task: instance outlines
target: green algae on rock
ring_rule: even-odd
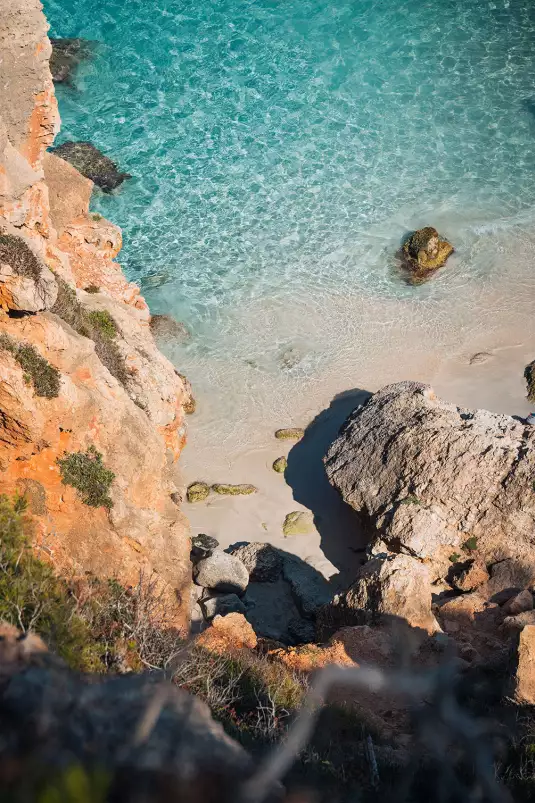
[[[409,271],[411,283],[416,284],[422,283],[437,270],[444,265],[454,250],[453,246],[445,240],[441,240],[437,230],[432,227],[426,227],[416,231],[406,240],[402,248],[402,252],[405,268]]]
[[[228,495],[232,496],[239,495],[250,495],[256,493],[258,489],[253,484],[213,484],[211,490],[220,495]]]
[[[280,429],[275,432],[275,437],[280,440],[300,440],[304,435],[304,429],[296,427],[294,428],[284,428]]]
[[[304,511],[292,511],[286,517],[283,526],[283,533],[285,537],[289,537],[299,535],[304,535],[311,534],[314,529],[313,518],[311,513]]]
[[[210,492],[210,487],[207,483],[203,482],[193,482],[187,489],[187,493],[186,493],[188,502],[193,503],[203,501],[209,496]]]
[[[287,457],[281,456],[274,461],[272,467],[275,472],[283,474],[286,470],[288,464],[287,461]]]

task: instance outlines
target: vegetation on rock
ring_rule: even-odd
[[[300,428],[285,428],[275,431],[275,437],[280,440],[300,440],[304,435],[304,429]]]
[[[79,452],[67,454],[64,458],[58,458],[57,462],[60,467],[62,482],[75,488],[79,493],[84,503],[92,507],[102,507],[110,508],[114,505],[108,493],[115,476],[113,472],[107,469],[102,462],[102,455],[96,450],[94,446],[90,446],[86,452]]]
[[[258,489],[254,485],[248,484],[238,484],[234,485],[230,484],[213,484],[211,490],[220,495],[229,495],[233,496],[240,495],[250,495],[256,493]]]
[[[110,314],[105,310],[89,311],[79,302],[75,290],[71,287],[60,277],[56,276],[58,287],[58,294],[57,299],[51,311],[59,316],[81,335],[94,341],[96,354],[113,376],[127,389],[129,374],[123,357],[115,341],[118,330],[116,323]]]
[[[188,502],[193,503],[203,501],[209,496],[210,492],[210,487],[207,483],[203,482],[193,482],[187,489],[186,494]]]
[[[0,262],[9,265],[15,274],[29,278],[35,281],[40,279],[42,268],[42,264],[32,250],[22,238],[9,234],[4,230],[0,230]]]
[[[272,467],[275,472],[280,473],[284,473],[287,468],[287,457],[281,456],[275,460]]]
[[[313,521],[312,516],[309,512],[299,511],[294,511],[286,515],[283,527],[283,533],[285,537],[288,537],[298,535],[306,535],[313,532]]]
[[[59,395],[61,376],[60,372],[38,353],[32,345],[19,343],[15,341],[5,333],[0,333],[0,348],[9,352],[20,365],[29,381],[31,381],[38,396],[49,398],[54,398]]]

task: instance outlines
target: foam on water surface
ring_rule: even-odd
[[[94,60],[80,67],[74,87],[58,87],[63,129],[59,139],[89,139],[134,176],[115,196],[96,195],[93,207],[123,227],[125,243],[120,259],[129,278],[139,282],[153,311],[174,313],[193,333],[189,344],[167,344],[168,354],[193,382],[201,406],[192,428],[184,465],[226,464],[233,456],[259,446],[275,426],[303,422],[338,392],[406,377],[431,379],[444,361],[487,335],[489,342],[516,326],[525,338],[532,336],[535,240],[535,3],[524,0],[220,0],[44,0],[54,35],[85,37],[99,42]],[[434,224],[457,248],[446,269],[425,286],[411,288],[400,279],[393,256],[407,230]]]

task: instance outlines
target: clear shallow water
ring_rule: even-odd
[[[153,311],[174,313],[192,330],[191,344],[167,347],[176,364],[188,373],[204,402],[199,425],[208,442],[217,437],[227,441],[247,443],[258,422],[300,415],[328,391],[367,382],[374,359],[387,349],[397,367],[408,351],[448,354],[474,333],[532,313],[535,203],[535,4],[528,0],[257,0],[43,0],[54,35],[85,37],[99,42],[94,61],[80,68],[75,89],[58,88],[63,128],[59,139],[90,139],[135,177],[114,196],[96,196],[92,207],[122,226],[126,240],[120,261],[129,277],[140,282]],[[445,272],[424,287],[413,289],[401,283],[392,256],[406,231],[427,223],[437,225],[458,250]]]

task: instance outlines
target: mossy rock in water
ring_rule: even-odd
[[[283,474],[286,471],[288,463],[287,462],[287,457],[281,456],[275,460],[272,467],[275,472]]]
[[[239,484],[235,485],[229,484],[212,484],[212,490],[216,493],[222,495],[229,495],[233,496],[238,495],[250,495],[256,493],[258,489],[254,485],[248,484]]]
[[[304,429],[295,427],[297,428],[286,428],[280,429],[275,432],[275,437],[280,440],[299,440],[303,438],[304,434]]]
[[[210,487],[207,483],[203,482],[193,482],[187,489],[187,498],[188,502],[193,503],[203,501],[209,496],[210,492]]]
[[[306,535],[311,534],[314,530],[313,518],[311,513],[302,511],[293,511],[286,516],[283,526],[283,533],[285,537],[289,537],[299,535]]]
[[[129,174],[121,172],[113,161],[102,153],[91,143],[86,141],[76,142],[69,141],[62,144],[51,151],[68,162],[79,171],[82,175],[91,180],[105,192],[110,192],[115,189],[126,179],[131,178]]]
[[[535,360],[526,366],[524,373],[524,377],[526,381],[527,385],[527,399],[532,402],[535,402]]]
[[[453,246],[448,242],[440,239],[438,231],[432,227],[424,227],[411,235],[405,242],[402,248],[404,267],[409,271],[411,284],[419,284],[423,282],[438,269],[444,265],[454,250]]]

